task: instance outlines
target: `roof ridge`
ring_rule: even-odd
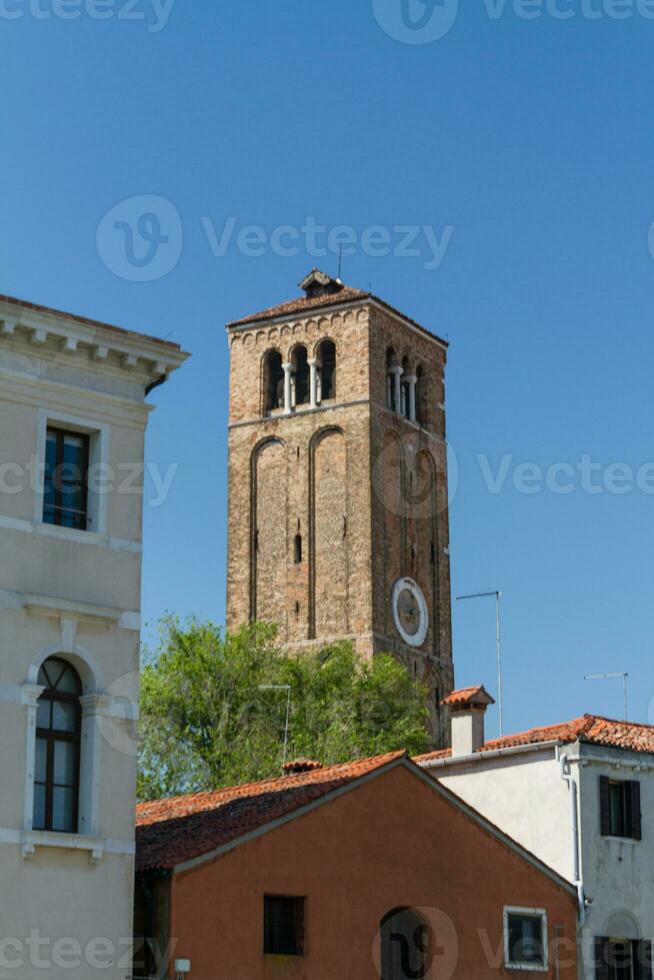
[[[323,768],[297,774],[281,776],[209,790],[146,801],[137,804],[136,809],[138,823],[138,813],[145,813],[150,808],[159,807],[163,810],[185,803],[190,804],[205,798],[208,804],[213,800],[217,803],[223,798],[244,796],[255,790],[263,790],[269,787],[271,792],[287,789],[301,788],[305,785],[315,785],[328,782],[344,770],[354,770],[361,768],[371,771],[397,759],[410,756],[405,749],[333,764]],[[162,815],[161,821],[175,818]],[[189,815],[198,811],[189,811]]]
[[[643,722],[638,722],[622,719],[616,719],[601,715],[593,714],[585,716],[593,719],[595,721],[602,721],[617,725],[631,727],[635,727],[647,729],[654,731],[654,724]]]

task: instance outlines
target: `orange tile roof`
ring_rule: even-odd
[[[304,314],[338,305],[359,302],[367,300],[374,301],[411,324],[433,340],[437,341],[444,346],[449,346],[447,341],[439,337],[431,331],[387,302],[371,293],[344,284],[338,292],[310,297],[302,296],[230,322],[227,325],[227,329],[244,326],[262,321]]]
[[[227,326],[237,326],[260,321],[331,306],[363,299],[370,298],[371,294],[352,287],[345,286],[335,293],[311,297],[302,296],[249,315],[232,322]]]
[[[486,742],[481,750],[487,752],[505,748],[533,745],[546,742],[558,741],[564,743],[579,741],[606,747],[623,749],[629,751],[654,753],[654,726],[609,719],[601,716],[587,714],[569,722],[534,728],[529,730]],[[413,760],[421,764],[451,756],[451,749],[424,754]]]
[[[453,692],[442,700],[440,704],[452,707],[461,707],[467,705],[481,702],[483,703],[494,704],[495,702],[482,685],[461,689]]]
[[[301,808],[375,771],[407,757],[406,752],[397,752],[256,783],[139,804],[136,815],[137,869],[143,871],[158,869],[171,869],[184,862],[217,849]]]

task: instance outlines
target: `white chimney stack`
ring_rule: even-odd
[[[480,751],[485,743],[484,725],[485,715],[488,706],[495,703],[494,699],[488,694],[483,686],[477,686],[455,691],[440,703],[450,711],[451,725],[452,757],[468,756]]]

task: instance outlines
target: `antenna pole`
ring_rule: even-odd
[[[339,250],[339,256],[338,273],[338,277],[339,281],[341,279],[342,265],[342,251],[343,247],[340,243]]]
[[[629,672],[615,672],[613,673],[593,674],[584,676],[584,680],[597,680],[616,679],[621,678],[623,682],[624,704],[624,720],[628,722],[628,690]]]
[[[287,756],[290,716],[291,700],[291,685],[269,684],[259,685],[259,690],[286,691],[287,695],[284,736],[283,751],[283,763],[285,764],[287,760]]]
[[[496,599],[496,639],[497,659],[498,681],[498,700],[499,722],[499,735],[502,739],[504,731],[503,688],[503,671],[501,637],[501,610],[500,612],[502,592],[499,590],[495,591],[466,595],[456,597],[456,601],[460,601],[474,599],[492,597]]]

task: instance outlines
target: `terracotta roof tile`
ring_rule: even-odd
[[[444,346],[449,346],[447,342],[390,304],[370,292],[366,292],[344,284],[338,292],[310,297],[299,297],[271,307],[259,312],[251,314],[227,324],[227,329],[244,326],[273,319],[301,315],[338,305],[350,303],[359,303],[366,300],[374,301],[401,318],[411,324],[433,340],[437,341]]]
[[[362,299],[370,298],[371,294],[352,287],[344,286],[338,293],[309,297],[300,297],[274,306],[232,322],[228,326],[238,326],[259,321],[296,314]]]
[[[494,704],[495,702],[482,685],[461,689],[453,692],[441,701],[442,705],[453,707],[461,707],[475,703]]]
[[[396,752],[380,756],[256,783],[140,804],[136,812],[137,870],[168,869],[234,841],[374,771],[405,757],[406,752]]]
[[[482,750],[487,752],[505,748],[533,745],[546,742],[557,741],[568,743],[579,741],[611,748],[620,748],[628,751],[654,753],[654,726],[650,725],[614,720],[591,714],[587,714],[569,722],[534,728],[485,743]],[[450,749],[425,754],[414,759],[418,764],[423,764],[452,756]]]

